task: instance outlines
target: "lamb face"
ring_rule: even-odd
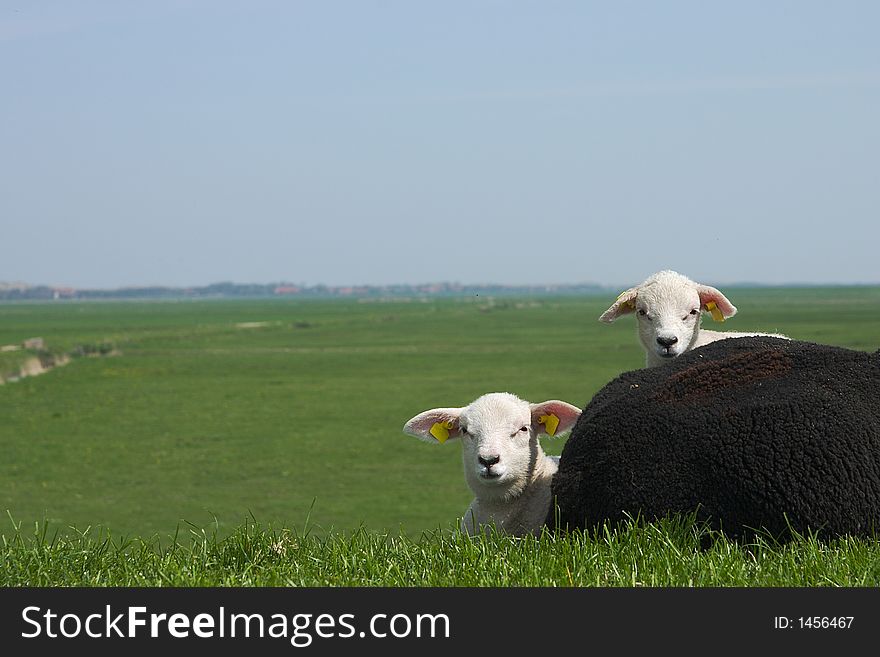
[[[673,358],[692,348],[698,337],[701,323],[701,303],[698,291],[694,284],[688,284],[673,277],[663,277],[641,288],[635,300],[635,311],[637,319],[639,338],[647,354],[652,352],[660,358]]]
[[[656,365],[664,360],[676,357],[696,346],[700,335],[702,311],[710,312],[715,320],[721,321],[736,314],[736,307],[716,288],[699,284],[676,272],[666,270],[654,274],[641,284],[622,293],[614,304],[600,317],[600,321],[611,322],[621,315],[635,312],[637,319],[639,338],[646,352],[648,365]]]
[[[530,479],[539,457],[544,455],[538,444],[537,432],[533,424],[531,406],[526,402],[506,393],[493,393],[480,398],[465,408],[459,417],[459,425],[462,437],[462,450],[466,482],[477,497],[485,499],[507,499],[518,495]]]
[[[466,407],[432,409],[413,417],[404,426],[405,433],[435,444],[458,438],[461,442],[466,483],[476,496],[463,521],[463,528],[469,533],[477,533],[481,526],[495,525],[497,529],[518,534],[538,531],[543,524],[549,497],[549,483],[559,463],[545,455],[538,440],[540,434],[557,435],[570,429],[580,416],[580,409],[559,400],[531,404],[509,393],[490,393],[479,398]]]

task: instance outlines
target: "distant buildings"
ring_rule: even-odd
[[[595,284],[551,285],[499,285],[485,284],[469,285],[448,282],[417,284],[334,286],[321,285],[307,286],[288,283],[256,284],[240,284],[225,282],[199,287],[133,287],[114,289],[79,289],[68,287],[44,286],[33,286],[23,283],[0,283],[0,301],[32,300],[99,299],[164,299],[235,298],[259,298],[293,296],[301,298],[336,298],[385,299],[423,297],[505,296],[564,295],[586,295],[607,293],[607,289]]]

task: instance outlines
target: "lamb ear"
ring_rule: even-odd
[[[703,310],[710,313],[715,321],[724,321],[724,319],[734,316],[737,312],[737,308],[717,289],[713,287],[704,285],[698,285],[697,288],[702,309]]]
[[[407,421],[403,428],[404,433],[435,444],[441,444],[450,439],[460,438],[461,434],[459,423],[459,417],[464,408],[438,408],[423,412]]]
[[[531,405],[532,426],[537,434],[545,433],[551,436],[557,435],[565,432],[572,428],[581,414],[581,409],[560,400],[551,400]]]
[[[599,320],[608,323],[612,322],[620,316],[626,314],[632,313],[635,309],[635,303],[638,292],[638,286],[628,289],[619,295],[617,299],[599,318]]]

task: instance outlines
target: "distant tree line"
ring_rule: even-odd
[[[57,288],[43,285],[33,286],[0,287],[0,300],[11,301],[26,300],[81,299],[166,299],[205,298],[266,298],[270,297],[315,298],[456,297],[477,295],[496,296],[529,296],[597,294],[607,292],[606,288],[593,284],[504,286],[500,285],[466,285],[455,283],[436,283],[417,285],[359,286],[295,285],[288,283],[254,284],[243,284],[228,282],[221,282],[199,287],[164,287],[160,286],[107,289],[85,289]]]

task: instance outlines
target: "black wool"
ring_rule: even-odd
[[[880,351],[874,354],[818,344],[763,337],[723,339],[686,353],[662,366],[624,373],[600,390],[584,410],[564,448],[551,488],[558,508],[550,510],[548,525],[588,529],[636,515],[651,520],[671,514],[696,512],[697,518],[733,537],[752,536],[757,529],[782,539],[790,537],[790,528],[802,534],[810,530],[823,536],[880,534]]]

